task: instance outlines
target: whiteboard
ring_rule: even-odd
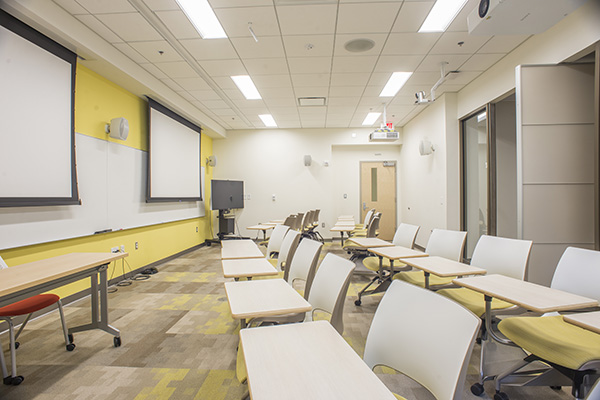
[[[75,137],[76,147],[77,172],[81,205],[26,207],[0,208],[0,249],[10,248],[91,235],[96,232],[108,229],[119,230],[205,216],[204,201],[193,201],[169,203],[146,203],[146,172],[147,152],[77,133]],[[204,185],[204,169],[202,169],[202,189]]]

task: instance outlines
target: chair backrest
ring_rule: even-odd
[[[320,209],[318,209],[314,210],[314,211],[312,224],[316,226],[317,224],[318,226],[319,219]]]
[[[309,210],[305,215],[303,220],[301,230],[304,231],[305,231],[310,223],[312,223],[313,210]]]
[[[416,237],[420,227],[418,226],[405,223],[401,223],[398,227],[393,238],[392,243],[397,246],[401,246],[409,248],[413,248]]]
[[[487,274],[500,274],[522,280],[525,278],[530,252],[532,245],[532,241],[528,240],[514,239],[484,235],[482,235],[476,245],[471,260],[471,265],[479,267],[487,270]]]
[[[292,228],[296,230],[301,230],[304,217],[304,213],[298,213],[296,216],[295,226]]]
[[[314,278],[316,268],[318,260],[323,244],[320,242],[305,238],[306,239],[301,240],[290,263],[286,265],[286,271],[288,271],[287,280],[292,286],[296,280],[301,280],[305,281],[304,292],[304,298],[308,300],[312,283]]]
[[[370,209],[366,214],[363,223],[363,228],[366,228],[372,218],[375,211],[374,207],[373,209]]]
[[[267,247],[267,258],[271,257],[272,253],[276,253],[280,251],[281,246],[283,239],[285,235],[289,229],[289,227],[285,225],[276,225],[273,230],[269,239]]]
[[[293,229],[294,229],[296,218],[296,216],[294,215],[289,215],[284,221],[283,225],[285,225]]]
[[[586,297],[596,299],[600,301],[600,251],[591,250],[572,247],[568,247],[562,255],[558,263],[551,282],[551,287],[557,289]]]
[[[345,300],[353,271],[356,265],[354,262],[331,253],[328,253],[321,263],[316,273],[312,284],[308,301],[314,309],[306,313],[305,321],[311,321],[314,311],[319,310],[328,312],[330,315],[330,323],[341,335],[344,329],[343,320],[343,311]]]
[[[0,259],[0,270],[8,268],[7,264],[6,264],[2,258],[1,256]]]
[[[379,212],[374,214],[374,216],[371,220],[367,228],[366,237],[371,238],[372,238],[376,237],[377,230],[379,229],[379,225],[381,217],[381,213]]]
[[[434,229],[431,234],[425,251],[429,256],[437,256],[449,259],[455,261],[459,261],[461,260],[466,240],[467,232],[441,229]]]
[[[418,382],[430,391],[437,400],[458,399],[463,395],[465,378],[475,338],[481,323],[481,319],[457,303],[436,293],[399,280],[394,280],[383,297],[376,311],[367,337],[364,355],[364,360],[370,368],[381,365],[393,368]]]
[[[294,255],[300,240],[301,236],[300,232],[296,231],[292,229],[289,229],[286,234],[282,242],[277,261],[277,270],[283,270],[282,265],[284,262],[286,266],[289,266]],[[287,277],[289,268],[285,269],[284,279],[287,281]]]

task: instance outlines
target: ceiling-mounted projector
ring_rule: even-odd
[[[567,15],[586,2],[588,0],[480,0],[478,7],[469,14],[467,20],[469,34],[476,35],[516,35],[535,34],[543,32],[554,25]]]

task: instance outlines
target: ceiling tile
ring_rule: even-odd
[[[435,2],[436,1],[405,1],[402,6],[392,29],[392,32],[417,32],[424,21]]]
[[[269,108],[269,110],[271,106],[295,107],[297,104],[295,98],[291,97],[287,97],[285,98],[278,98],[264,99],[265,103]]]
[[[159,79],[165,79],[169,77],[164,73],[164,72],[159,69],[153,64],[152,64],[146,63],[148,64],[140,64],[140,65],[154,76]]]
[[[269,109],[274,116],[276,115],[279,117],[284,118],[297,117],[298,115],[298,110],[296,106],[296,104],[293,105],[295,106],[277,106],[269,107]]]
[[[182,92],[178,92],[178,94],[188,101],[191,102],[196,100],[191,94],[186,91],[180,91]]]
[[[448,71],[457,70],[470,56],[463,54],[442,54],[440,55],[429,55],[424,58],[422,62],[419,66],[417,70],[419,72],[435,71],[440,72],[441,70],[441,63],[446,62],[445,70]]]
[[[121,38],[95,17],[88,14],[82,15],[76,15],[76,18],[97,34],[110,43],[123,42],[123,39]]]
[[[172,78],[194,78],[199,76],[186,62],[182,61],[180,62],[154,63],[158,68]]]
[[[282,58],[274,58],[252,59],[244,59],[243,63],[251,76],[262,75],[273,75],[288,74],[288,67],[287,62],[285,58],[281,57]]]
[[[424,58],[424,56],[418,55],[409,55],[405,56],[382,56],[380,57],[376,66],[374,72],[410,72],[414,71]]]
[[[74,0],[54,0],[54,2],[64,9],[64,10],[73,15],[80,14],[86,14],[89,12]]]
[[[263,37],[257,42],[252,38],[232,38],[231,41],[239,55],[242,59],[265,58],[271,58],[284,57],[283,45],[280,36],[272,36],[270,37]]]
[[[102,14],[117,13],[136,12],[135,8],[128,3],[130,2],[119,0],[104,0],[100,1],[96,0],[77,0],[78,3],[87,10],[90,14]]]
[[[330,82],[330,74],[292,74],[291,77],[294,88],[301,87],[315,87],[319,86],[328,87]]]
[[[240,7],[261,6],[270,5],[274,4],[272,0],[208,0],[213,9],[221,8]]]
[[[222,117],[227,116],[237,116],[236,112],[232,110],[229,108],[225,108],[221,109],[212,109],[213,113],[218,116]]]
[[[191,55],[197,60],[214,60],[237,59],[238,57],[236,51],[228,39],[213,39],[209,40],[199,39],[191,39],[189,40],[181,40],[180,42]]]
[[[209,100],[216,100],[220,99],[220,98],[219,94],[218,94],[212,90],[188,90],[191,95],[196,99],[200,101]]]
[[[298,35],[294,36],[283,36],[283,40],[286,54],[287,57],[320,57],[324,56],[331,57],[333,54],[334,35]]]
[[[374,56],[349,56],[345,57],[338,57],[334,58],[333,63],[332,72],[337,73],[372,72],[377,61],[378,57]]]
[[[353,107],[357,106],[360,100],[360,97],[330,97],[328,101],[328,105],[331,106],[346,106]]]
[[[493,37],[479,49],[479,53],[507,53],[513,50],[522,43],[530,37],[529,35],[508,35],[504,36],[495,36]]]
[[[221,9],[215,9],[215,13],[229,38],[244,37],[252,38],[249,28],[250,25],[260,42],[265,36],[279,36],[280,33],[277,18],[273,5],[266,7],[223,8]]]
[[[298,97],[327,97],[328,93],[328,88],[326,87],[296,87],[295,89],[294,87],[295,95]]]
[[[331,75],[331,86],[365,86],[369,78],[370,74],[368,73],[337,73]]]
[[[301,120],[302,128],[325,128],[325,123],[324,119],[318,120],[307,120],[303,119]]]
[[[197,77],[195,78],[174,78],[174,81],[183,88],[188,91],[193,90],[210,90],[211,88],[202,77]]]
[[[162,82],[169,87],[174,90],[178,92],[184,90],[180,86],[171,79],[169,78],[165,79],[161,79],[161,83]]]
[[[364,88],[361,86],[337,86],[332,88],[331,86],[329,96],[332,97],[361,96],[363,92]]]
[[[331,69],[331,65],[332,59],[329,57],[305,57],[301,58],[288,58],[288,63],[291,74],[304,74],[302,73],[310,74],[314,73],[321,74],[325,74],[330,73]]]
[[[182,61],[183,59],[179,54],[168,42],[163,40],[164,41],[135,42],[130,43],[131,46],[144,57],[152,63],[165,62]]]
[[[394,3],[374,3],[340,4],[337,25],[337,33],[388,33],[393,24],[401,4],[399,1]]]
[[[140,64],[146,63],[149,61],[145,58],[138,52],[128,44],[126,43],[115,43],[113,45],[132,60],[137,63]]]
[[[277,6],[276,10],[280,25],[281,33],[285,35],[333,34],[335,31],[335,25],[337,10],[337,5],[299,5],[297,6]]]
[[[247,71],[241,61],[237,60],[206,60],[204,61],[199,61],[203,69],[212,77],[226,76],[247,75]]]
[[[120,14],[99,14],[95,16],[103,23],[122,39],[127,42],[134,41],[161,40],[162,36],[138,13],[124,13]]]
[[[223,76],[219,77],[214,77],[212,78],[215,83],[223,90],[227,90],[234,89],[238,91],[239,93],[239,90],[233,81],[230,76]]]
[[[156,12],[156,14],[176,39],[198,39],[202,38],[187,17],[181,10],[176,10],[174,11],[164,11]]]
[[[428,53],[439,39],[441,37],[441,33],[391,33],[381,54],[390,55],[417,55],[422,54],[424,55]]]
[[[461,71],[485,71],[498,61],[506,55],[504,54],[475,54],[459,67]]]
[[[206,107],[210,109],[217,109],[228,108],[228,104],[222,100],[206,100],[201,103]]]
[[[260,92],[263,99],[278,98],[282,99],[288,97],[294,99],[294,91],[290,88],[263,88]]]
[[[143,0],[143,1],[150,9],[154,11],[171,10],[177,10],[180,8],[175,0]]]
[[[291,79],[289,75],[276,75],[264,76],[258,75],[252,77],[254,84],[260,89],[264,88],[287,87],[292,87]]]
[[[223,89],[223,93],[231,100],[245,100],[245,98],[241,91],[236,87],[237,88],[231,89]]]
[[[490,38],[486,36],[474,36],[470,35],[466,32],[445,32],[442,36],[432,48],[430,54],[473,54],[485,44]]]

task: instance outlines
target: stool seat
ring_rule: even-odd
[[[54,294],[40,294],[11,304],[0,308],[0,316],[16,316],[29,314],[40,310],[56,303],[59,301],[60,297]]]

